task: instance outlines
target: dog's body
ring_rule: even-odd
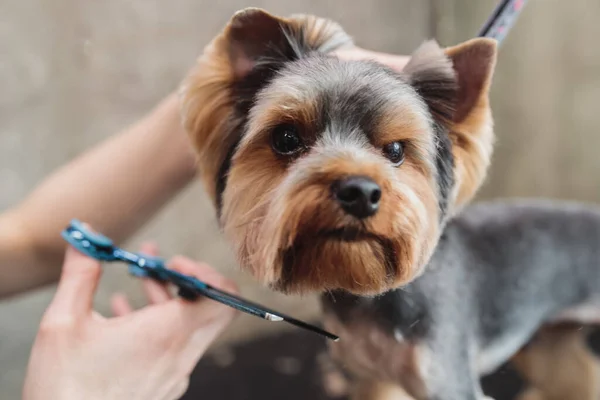
[[[398,383],[417,399],[480,399],[479,375],[491,372],[510,359],[534,334],[543,324],[554,321],[599,322],[600,315],[600,210],[573,204],[522,201],[472,205],[449,223],[424,274],[408,285],[375,298],[363,298],[346,295],[328,295],[323,298],[328,328],[342,334],[340,342],[330,345],[333,354],[350,373],[363,379],[380,380]]]
[[[331,350],[349,372],[364,383],[358,393],[368,399],[370,384],[380,397],[395,392],[389,383],[403,386],[406,394],[419,399],[468,400],[482,398],[478,375],[492,370],[512,356],[543,323],[577,306],[588,306],[571,316],[594,314],[594,295],[600,287],[599,251],[600,213],[574,206],[518,205],[479,205],[461,213],[485,179],[495,141],[488,95],[496,59],[496,42],[479,38],[444,50],[432,41],[420,46],[401,73],[374,62],[341,60],[329,54],[336,49],[353,47],[352,40],[336,23],[312,16],[277,17],[255,8],[236,13],[223,32],[211,43],[182,87],[183,121],[197,151],[202,178],[215,205],[223,230],[234,246],[240,264],[264,284],[286,293],[326,292],[324,304],[326,326],[342,338]]]

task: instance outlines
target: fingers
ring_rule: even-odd
[[[388,66],[398,71],[402,71],[410,59],[410,57],[401,55],[395,55],[386,53],[376,52],[357,47],[353,47],[355,48],[339,50],[335,53],[338,57],[347,60],[372,60]]]
[[[159,283],[151,279],[147,278],[142,281],[143,289],[146,295],[149,304],[158,304],[166,302],[172,298],[166,286]],[[132,313],[134,309],[131,305],[126,295],[119,293],[111,296],[111,310],[114,316],[119,317]],[[150,256],[158,256],[158,246],[152,242],[146,242],[141,245],[140,253]]]
[[[171,299],[172,297],[167,288],[166,285],[163,285],[156,281],[151,279],[144,279],[142,284],[145,293],[147,297],[150,304],[158,304],[163,303]],[[147,255],[152,256],[159,256],[158,247],[155,243],[151,242],[147,242],[142,244],[140,252]]]
[[[167,334],[174,330],[179,332],[182,338],[188,338],[200,329],[204,333],[200,335],[210,342],[236,315],[236,311],[232,308],[211,300],[201,298],[192,302],[179,298],[166,301],[153,307],[146,307],[133,313],[130,305],[123,296],[117,295],[113,297],[112,307],[114,313],[119,316],[131,313],[141,326],[154,325],[158,319],[161,325],[165,327],[163,333]],[[229,293],[236,294],[238,290],[236,285],[207,264],[196,262],[184,257],[179,256],[172,259],[169,263],[169,267],[184,274],[196,277],[204,282]]]
[[[129,314],[134,311],[127,298],[124,294],[119,293],[111,296],[111,310],[114,316],[119,317]]]
[[[138,323],[140,331],[152,335],[153,346],[157,347],[166,346],[170,348],[177,348],[180,353],[180,367],[186,374],[190,373],[206,350],[229,325],[237,314],[236,310],[212,300],[201,298],[197,301],[192,302],[177,298],[155,306],[142,309],[132,315]],[[185,274],[193,276],[215,287],[233,294],[238,292],[236,285],[207,264],[199,263],[183,257],[175,257],[169,263],[169,268]],[[148,329],[149,326],[161,326],[161,330]]]
[[[201,343],[196,344],[199,349],[203,347],[202,343],[209,345],[214,339],[231,321],[237,313],[234,309],[230,307],[209,299],[201,299],[200,301],[190,302],[181,299],[183,317],[188,329],[192,331],[202,328],[204,333],[200,339]],[[238,289],[234,282],[230,280],[205,263],[199,263],[184,257],[179,256],[172,259],[169,266],[179,272],[193,276],[210,285],[229,293],[234,294],[238,294]]]
[[[158,304],[163,303],[171,299],[171,295],[168,290],[167,287],[151,279],[147,278],[143,282],[143,288],[146,295],[150,304]]]
[[[163,307],[159,308],[157,312],[161,313],[165,325],[177,326],[183,332],[188,335],[199,329],[220,321],[224,326],[237,314],[232,308],[211,300],[200,297],[197,301],[189,301],[179,298],[165,303]],[[184,274],[193,276],[213,286],[229,293],[236,294],[238,290],[236,285],[207,264],[196,262],[184,257],[179,256],[172,259],[169,263],[169,267]],[[146,310],[150,313],[152,310]]]
[[[89,315],[92,310],[94,296],[101,276],[101,266],[99,262],[84,255],[72,247],[68,246],[66,253],[61,276],[55,296],[48,310],[49,314],[68,316],[66,315],[77,316]]]
[[[209,299],[201,299],[200,301],[190,302],[179,300],[179,325],[188,338],[181,359],[181,368],[190,375],[198,361],[206,351],[230,324],[238,313],[235,309]],[[206,263],[199,263],[184,257],[175,257],[171,261],[169,266],[179,272],[193,276],[210,285],[232,294],[238,294],[238,286]]]

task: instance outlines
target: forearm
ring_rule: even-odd
[[[54,282],[59,276],[65,245],[60,236],[60,232],[72,218],[82,219],[119,242],[131,236],[166,203],[192,180],[195,174],[194,156],[180,123],[177,99],[173,94],[163,102],[145,118],[126,130],[80,156],[48,177],[19,205],[0,217],[0,297]]]

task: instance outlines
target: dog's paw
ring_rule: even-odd
[[[337,369],[335,364],[326,352],[320,354],[317,359],[322,378],[322,383],[323,389],[330,398],[339,398],[347,396],[350,391],[350,387],[349,383],[342,373]]]
[[[543,395],[538,389],[534,388],[530,388],[525,390],[519,394],[515,397],[515,400],[544,400],[545,397]]]

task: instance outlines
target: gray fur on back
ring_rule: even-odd
[[[443,238],[429,266],[429,273],[415,285],[434,286],[442,293],[461,303],[467,312],[444,309],[443,305],[436,309],[440,318],[453,318],[470,327],[470,333],[482,352],[497,352],[496,348],[511,342],[518,348],[538,329],[539,325],[555,316],[564,309],[594,300],[600,290],[600,209],[573,203],[555,203],[547,201],[512,201],[476,204],[470,207],[448,225]],[[481,366],[483,372],[489,372],[513,354],[505,354],[497,357]],[[444,285],[449,280],[455,280],[455,285]]]

